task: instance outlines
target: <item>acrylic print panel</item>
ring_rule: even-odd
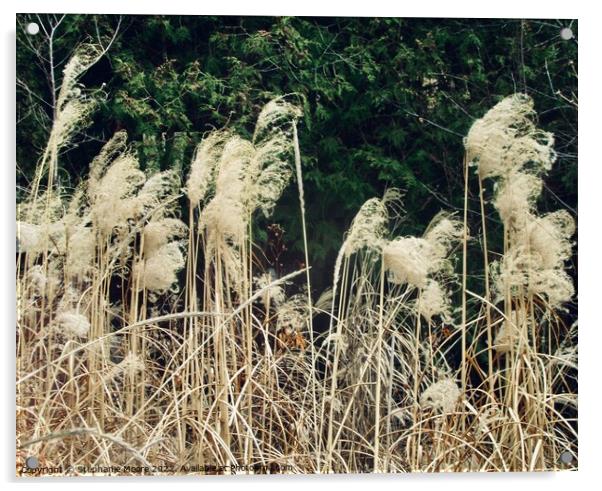
[[[577,468],[577,297],[576,292],[577,22],[572,20],[151,16],[29,14],[17,16],[17,254],[17,474],[22,476],[266,474],[547,471]]]

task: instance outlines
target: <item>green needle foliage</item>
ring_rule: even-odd
[[[324,287],[343,234],[361,203],[393,186],[405,189],[406,227],[415,234],[440,208],[462,208],[463,180],[456,164],[462,161],[462,139],[475,119],[506,95],[519,91],[531,94],[540,115],[540,127],[555,134],[558,159],[541,200],[546,211],[565,205],[576,209],[576,128],[577,42],[560,39],[559,32],[570,21],[447,19],[235,17],[179,16],[98,16],[69,15],[61,21],[54,44],[54,59],[65,62],[76,44],[99,35],[106,43],[120,26],[111,48],[81,81],[88,87],[102,87],[106,96],[86,133],[92,142],[65,153],[61,179],[68,181],[87,172],[86,165],[114,132],[123,128],[137,145],[142,166],[150,170],[173,169],[186,176],[194,149],[206,131],[227,127],[248,138],[263,104],[282,94],[296,94],[304,109],[299,133],[307,207],[309,250],[317,291]],[[48,63],[40,60],[34,50],[49,58],[44,36],[33,37],[18,29],[17,74],[27,87],[17,87],[17,160],[25,176],[31,176],[40,152],[44,149],[52,115],[48,79]],[[295,191],[290,187],[271,220],[284,228],[288,263],[304,260]],[[473,187],[468,198],[478,207],[478,189]],[[265,223],[259,225],[256,239],[266,239]],[[19,16],[20,27],[39,17]],[[471,223],[478,226],[479,218],[470,213]],[[54,17],[40,17],[48,25]],[[570,27],[577,33],[576,21]]]

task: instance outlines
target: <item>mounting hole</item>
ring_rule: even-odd
[[[565,464],[569,465],[568,464],[572,463],[573,459],[573,455],[569,451],[565,451],[561,453],[560,458],[561,463]]]
[[[25,463],[27,468],[33,470],[37,469],[39,466],[39,460],[34,456],[30,456],[26,458]]]
[[[560,38],[566,41],[573,39],[574,35],[572,29],[569,27],[565,27],[560,30]]]
[[[40,29],[39,25],[38,24],[34,22],[31,22],[27,24],[26,28],[26,32],[30,35],[35,35],[39,33]]]

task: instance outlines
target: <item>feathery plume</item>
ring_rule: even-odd
[[[141,216],[148,212],[161,208],[160,214],[164,215],[175,207],[176,203],[173,199],[177,194],[180,183],[178,174],[170,169],[166,171],[158,172],[147,178],[143,185],[138,192],[131,206],[134,216]]]
[[[18,220],[17,226],[18,252],[25,253],[36,256],[46,251],[62,252],[64,250],[65,236],[65,228],[61,221],[53,222],[46,222],[39,225]]]
[[[119,157],[127,150],[127,132],[123,130],[117,132],[105,143],[96,157],[95,156],[90,165],[90,170],[89,179],[95,186],[105,173],[107,168]]]
[[[53,123],[48,140],[48,144],[41,164],[36,171],[32,193],[35,201],[38,192],[40,183],[44,172],[48,167],[49,183],[49,188],[57,171],[59,149],[69,142],[76,130],[85,125],[96,103],[95,99],[86,95],[77,84],[78,80],[85,71],[97,61],[101,51],[101,46],[85,43],[77,47],[73,55],[66,65],[63,71],[63,78],[54,109]]]
[[[56,104],[54,121],[49,140],[58,148],[69,140],[74,130],[81,125],[84,119],[89,115],[94,104],[94,100],[86,97],[77,85],[78,80],[85,71],[96,62],[101,51],[100,46],[85,43],[79,46],[63,70],[63,77]]]
[[[450,306],[449,293],[442,287],[440,283],[430,278],[427,282],[426,287],[421,291],[419,300],[418,302],[419,312],[429,323],[433,317],[438,315],[442,317],[446,322],[450,322]]]
[[[197,147],[191,164],[191,168],[186,187],[186,191],[192,207],[197,206],[207,195],[215,179],[215,172],[219,162],[225,144],[232,136],[228,131],[215,131],[206,136]]]
[[[378,250],[382,245],[384,237],[387,232],[388,214],[384,200],[377,198],[371,198],[364,203],[354,218],[343,246],[344,255],[348,257],[365,247],[372,250]]]
[[[425,288],[428,275],[436,265],[430,260],[435,257],[435,252],[431,243],[424,238],[410,237],[399,237],[389,242],[383,247],[383,265],[388,272],[388,277],[390,282],[396,284],[403,284],[408,283],[418,288]]]
[[[26,284],[30,290],[27,293],[28,298],[31,299],[44,296],[48,297],[52,297],[59,287],[61,282],[61,276],[55,261],[50,261],[47,270],[40,264],[33,265],[25,274]],[[21,309],[18,309],[19,315],[23,313]],[[26,293],[19,291],[19,294]]]
[[[506,227],[511,227],[516,229],[520,229],[524,228],[531,215],[534,211],[537,198],[540,196],[543,185],[541,178],[535,175],[513,170],[509,174],[500,184],[496,193],[493,203]]]
[[[451,266],[447,257],[453,245],[464,233],[463,224],[451,215],[442,212],[436,215],[430,223],[422,237],[398,237],[386,243],[383,249],[383,264],[388,273],[389,281],[396,284],[402,284],[407,283],[418,288],[426,288],[428,276],[436,272],[451,271]]]
[[[25,222],[21,221],[17,221],[17,240],[18,242],[17,251],[23,253],[41,253],[43,249],[43,240],[41,227],[35,224]]]
[[[423,408],[429,408],[438,413],[447,414],[453,413],[457,403],[461,395],[461,392],[456,383],[451,379],[444,379],[430,385],[421,395],[420,399],[420,403]]]
[[[463,222],[446,212],[439,212],[431,221],[423,235],[424,239],[430,244],[437,259],[441,261],[449,254],[452,248],[462,237],[464,233],[464,227]]]
[[[270,100],[263,108],[258,117],[253,137],[254,144],[264,137],[271,138],[270,133],[274,131],[283,131],[281,126],[301,117],[302,113],[299,107],[285,100],[284,96]]]
[[[90,176],[88,187],[88,193],[90,198],[93,221],[100,231],[106,236],[111,234],[114,228],[125,227],[128,220],[140,214],[140,204],[136,199],[136,192],[145,182],[144,172],[140,171],[138,161],[132,153],[126,151],[116,157],[100,178]],[[99,167],[103,166],[100,162]]]
[[[90,323],[87,317],[75,311],[65,311],[67,312],[62,312],[57,316],[56,321],[63,334],[69,338],[86,338],[90,329]]]
[[[270,216],[277,201],[288,184],[292,175],[292,169],[286,158],[288,149],[290,151],[290,140],[280,133],[277,137],[273,137],[257,148],[249,167],[247,175],[244,200],[247,208],[251,214],[255,209],[260,208],[266,217]]]
[[[494,287],[499,299],[503,299],[507,293],[512,297],[518,297],[531,294],[546,298],[551,308],[558,307],[570,300],[574,294],[574,289],[572,281],[566,272],[560,267],[546,268],[542,267],[541,258],[534,254],[530,253],[528,248],[523,245],[516,245],[511,247],[500,261],[492,263],[492,278]]]
[[[143,252],[146,257],[152,256],[164,245],[174,239],[179,239],[185,236],[188,227],[180,220],[173,218],[162,218],[162,219],[150,221],[144,228],[143,233],[144,243]]]
[[[515,240],[520,244],[525,241],[525,247],[533,254],[537,257],[541,267],[545,269],[554,268],[563,268],[565,262],[571,258],[572,252],[572,243],[570,239],[575,232],[575,222],[571,215],[565,210],[559,210],[533,219],[526,226],[524,232]]]
[[[140,262],[135,268],[134,275],[141,274],[141,286],[152,292],[163,293],[170,289],[177,281],[177,273],[184,267],[185,263],[180,244],[176,242],[170,242],[161,246],[150,255]]]
[[[73,229],[67,239],[64,270],[66,278],[80,281],[88,278],[90,273],[93,269],[94,263],[96,256],[96,238],[92,228],[79,225]]]
[[[139,355],[129,352],[128,353],[121,362],[111,367],[103,377],[103,380],[107,383],[115,380],[121,376],[127,376],[131,377],[139,373],[144,371],[146,367],[143,359]]]
[[[473,123],[465,140],[466,153],[468,161],[477,163],[479,174],[483,178],[499,176],[504,177],[514,170],[519,170],[528,163],[540,171],[548,171],[557,157],[553,149],[554,138],[552,134],[537,129],[533,122],[535,116],[532,99],[525,94],[515,94],[505,98],[488,111],[484,116]]]

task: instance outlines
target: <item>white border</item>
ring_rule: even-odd
[[[423,2],[410,2],[378,0],[365,1],[351,0],[343,2],[326,2],[322,0],[305,0],[301,2],[287,2],[280,0],[227,1],[213,2],[174,0],[167,2],[159,0],[134,1],[114,0],[104,0],[100,2],[85,2],[69,0],[23,0],[15,2],[17,12],[41,13],[46,12],[75,13],[165,14],[194,15],[292,15],[353,16],[442,17],[496,17],[537,18],[576,18],[580,12],[588,10],[577,3],[558,0],[536,1],[506,0],[502,2],[478,2],[467,0],[446,1],[442,0],[431,0]]]
[[[172,485],[182,486],[266,489],[301,489],[336,486],[353,488],[382,487],[433,489],[465,489],[469,486],[508,491],[509,487],[544,486],[548,489],[574,489],[600,477],[597,471],[602,468],[602,454],[600,432],[602,353],[600,310],[602,299],[599,294],[601,269],[599,224],[601,216],[600,198],[602,194],[600,133],[602,112],[600,90],[601,83],[600,54],[602,30],[592,2],[505,0],[501,2],[478,2],[465,0],[395,3],[391,0],[348,1],[338,4],[315,0],[289,2],[270,0],[202,2],[191,0],[148,0],[144,1],[110,0],[91,2],[56,0],[22,0],[2,3],[2,73],[0,77],[2,158],[0,162],[1,207],[0,219],[2,270],[2,338],[3,366],[2,383],[0,464],[4,480],[20,488],[40,485],[40,481],[15,483],[13,466],[14,460],[14,273],[15,117],[15,16],[15,12],[39,12],[210,15],[316,15],[430,17],[579,18],[579,96],[581,101],[579,115],[579,229],[580,413],[579,471],[575,473],[533,474],[352,476],[302,476],[171,478],[81,478],[70,480],[45,480],[42,485],[58,489],[71,484],[94,487],[140,485],[157,489]]]

